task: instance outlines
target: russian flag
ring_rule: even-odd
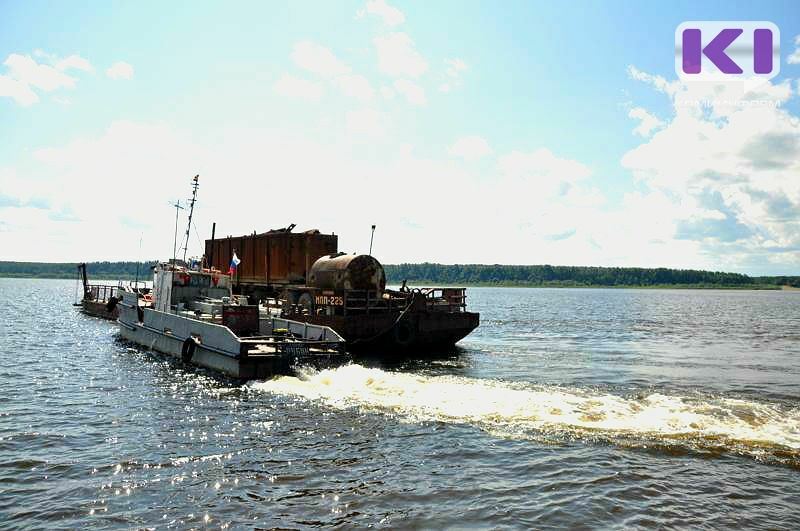
[[[229,272],[230,275],[232,275],[236,272],[237,268],[237,267],[241,261],[237,256],[235,252],[234,251],[232,259],[230,263]]]

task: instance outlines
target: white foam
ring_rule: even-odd
[[[252,389],[321,401],[335,408],[360,408],[371,411],[390,413],[412,421],[436,421],[473,424],[492,433],[511,435],[527,432],[579,432],[613,436],[639,436],[672,439],[691,438],[720,439],[752,446],[779,446],[800,451],[800,409],[729,398],[672,396],[656,393],[645,396],[628,398],[593,390],[575,389],[553,386],[524,386],[503,382],[451,376],[430,377],[411,373],[389,372],[353,364],[335,369],[309,373],[296,377],[283,377],[251,384]]]

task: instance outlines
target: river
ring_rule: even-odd
[[[120,341],[114,323],[83,316],[74,309],[75,283],[63,280],[0,279],[0,528],[302,528],[636,528],[641,527],[798,529],[800,523],[800,292],[753,291],[469,288],[468,308],[481,313],[481,325],[452,352],[430,359],[383,364],[364,360],[326,371],[300,370],[296,375],[241,384]]]

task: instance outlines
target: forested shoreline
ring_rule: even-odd
[[[385,264],[388,283],[396,284],[407,279],[411,284],[482,286],[565,287],[654,287],[769,289],[783,286],[800,287],[800,276],[752,276],[736,273],[683,269],[655,268],[534,265],[492,265],[480,264],[448,265],[432,263],[405,264]],[[77,268],[75,263],[53,263],[0,261],[0,277],[33,278],[76,278]],[[140,279],[150,277],[150,269],[156,262],[115,262],[104,261],[87,263],[89,279],[104,280],[125,280],[134,279],[138,273]]]

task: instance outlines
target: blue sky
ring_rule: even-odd
[[[165,257],[171,252],[174,212],[167,203],[188,197],[190,176],[201,174],[196,231],[189,249],[197,254],[213,220],[224,235],[257,232],[290,224],[339,233],[341,250],[365,252],[371,223],[377,223],[375,255],[384,262],[414,261],[692,267],[760,273],[798,274],[800,267],[800,138],[798,101],[800,8],[795,2],[744,4],[677,2],[664,5],[587,2],[565,7],[533,2],[369,2],[97,3],[0,2],[0,245],[7,260],[66,261]],[[781,30],[781,74],[747,95],[733,82],[690,84],[679,81],[674,69],[675,27],[687,20],[768,20]],[[685,104],[695,99],[711,101],[702,109]],[[729,104],[742,99],[761,106]]]

